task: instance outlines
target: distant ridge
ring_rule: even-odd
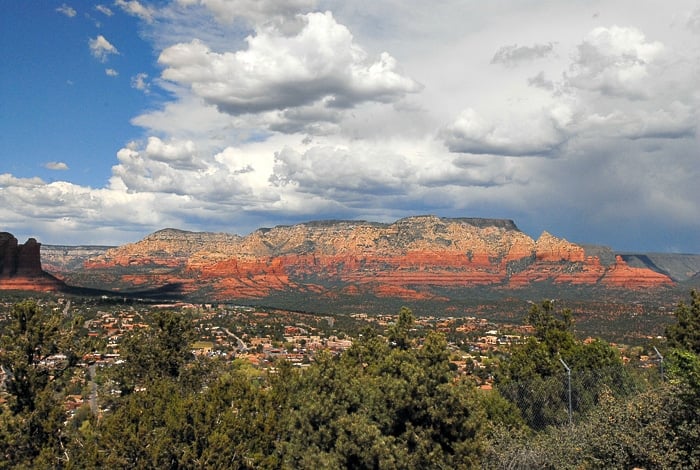
[[[686,271],[693,266],[694,258],[675,258],[677,269],[670,269],[663,257],[621,256],[606,247],[575,244],[544,231],[536,240],[521,232],[513,220],[466,217],[452,218],[425,215],[402,218],[390,224],[357,220],[320,220],[258,229],[245,236],[223,233],[193,232],[171,228],[156,231],[137,242],[111,248],[97,248],[75,269],[56,273],[72,285],[121,292],[156,291],[193,299],[253,301],[271,304],[295,298],[298,305],[344,298],[371,303],[383,299],[421,300],[447,304],[456,298],[463,298],[475,289],[495,295],[545,288],[561,291],[588,288],[634,291],[674,287],[682,265]],[[60,266],[54,257],[51,266]]]
[[[667,275],[675,281],[680,282],[688,281],[700,272],[700,254],[651,253],[642,254],[630,253],[620,253],[620,255],[630,266],[651,269],[657,272]]]

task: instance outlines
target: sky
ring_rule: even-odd
[[[163,228],[248,234],[256,228],[324,219],[356,219],[387,222],[414,215],[507,218],[534,239],[544,231],[577,243],[605,245],[619,251],[700,253],[700,0],[640,0],[434,0],[194,0],[40,1],[4,0],[0,22],[0,231],[12,232],[21,242],[32,236],[42,243],[114,245],[132,242]]]

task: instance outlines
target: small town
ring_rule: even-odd
[[[95,407],[99,400],[93,387],[88,386],[95,370],[107,370],[114,365],[125,363],[120,354],[120,345],[125,335],[151,328],[150,318],[155,311],[172,311],[191,319],[197,337],[191,344],[192,356],[212,358],[246,367],[255,375],[274,373],[281,360],[302,369],[310,366],[321,352],[337,355],[351,347],[354,340],[362,336],[363,328],[372,328],[381,334],[397,321],[398,314],[371,315],[364,313],[345,315],[324,316],[239,305],[215,304],[196,304],[183,302],[161,303],[124,301],[124,305],[103,296],[102,303],[89,302],[83,305],[66,298],[58,298],[56,309],[67,315],[80,315],[85,319],[82,325],[83,332],[95,346],[93,351],[85,354],[77,365],[80,372],[74,379],[76,393],[67,395],[65,405],[68,417],[90,399]],[[449,358],[452,369],[461,379],[472,381],[479,389],[490,390],[499,359],[513,344],[521,344],[535,332],[530,324],[497,324],[484,318],[417,316],[412,331],[418,348],[428,331],[442,332],[448,340]],[[634,362],[641,368],[656,367],[658,358],[639,348],[619,347],[624,363]],[[62,353],[36,359],[39,364],[49,369],[60,367],[67,359]],[[11,303],[5,303],[0,318],[0,324],[6,322]],[[102,391],[111,394],[119,393],[116,389]],[[4,371],[0,371],[0,383],[4,382]]]

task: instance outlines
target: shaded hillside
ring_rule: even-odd
[[[650,269],[663,274],[667,275],[675,281],[685,281],[689,280],[700,273],[700,255],[696,254],[655,253],[642,254],[624,253],[620,255],[630,266]]]

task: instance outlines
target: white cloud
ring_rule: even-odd
[[[575,62],[572,65],[568,78],[570,84],[581,89],[594,90],[604,94],[635,98],[648,95],[646,84],[652,64],[664,54],[664,45],[658,41],[648,42],[642,32],[635,28],[613,26],[609,28],[601,27],[595,28],[579,46]]]
[[[178,218],[172,216],[170,211],[177,211],[178,206],[186,202],[186,198],[174,195],[145,193],[129,193],[121,189],[93,189],[62,181],[47,183],[38,178],[24,179],[5,174],[0,176],[0,218],[16,232],[38,234],[41,243],[66,243],[67,239],[74,243],[120,243],[166,226],[180,225]]]
[[[197,161],[197,154],[194,142],[190,141],[175,141],[167,143],[156,137],[149,137],[144,153],[149,158],[166,163],[175,168],[186,169],[198,169],[203,167]]]
[[[51,170],[56,170],[60,171],[64,170],[68,170],[69,168],[67,164],[63,162],[59,162],[51,161],[53,162],[48,162],[44,164],[44,167]]]
[[[616,137],[627,139],[667,139],[690,138],[695,135],[697,128],[697,111],[690,106],[677,102],[670,103],[664,108],[644,110],[636,109],[628,111],[614,110],[604,114],[594,113],[582,116],[579,128],[581,133],[589,136]]]
[[[117,70],[110,68],[106,68],[105,71],[106,75],[113,77],[115,77],[119,75],[118,71],[115,71]]]
[[[125,12],[130,15],[135,16],[149,23],[153,22],[155,14],[155,10],[151,7],[145,6],[137,0],[116,0],[114,5],[120,8]]]
[[[341,119],[341,111],[333,108],[328,105],[329,97],[320,101],[307,106],[301,106],[273,112],[266,116],[270,130],[285,133],[300,133],[316,135],[330,135],[339,132],[339,123]]]
[[[669,61],[665,59],[666,48],[659,42],[649,42],[638,29],[613,26],[609,28],[595,27],[576,48],[571,63],[559,81],[547,79],[543,71],[526,80],[529,85],[542,91],[531,92],[532,97],[543,96],[542,105],[534,108],[529,99],[509,104],[509,109],[485,116],[472,109],[465,110],[440,133],[450,151],[464,153],[522,156],[554,156],[567,157],[573,149],[581,149],[589,141],[602,138],[611,139],[675,139],[692,138],[696,131],[698,115],[694,107],[683,102],[681,96],[689,97],[692,93],[684,86],[679,88],[678,83],[688,83],[693,72],[681,60]],[[550,96],[536,94],[547,91]]]
[[[494,120],[488,120],[472,109],[466,109],[448,126],[441,133],[448,148],[453,152],[479,154],[507,155],[514,156],[550,155],[567,140],[567,133],[563,130],[571,119],[570,112],[566,107],[560,107],[527,115],[509,114]]]
[[[71,18],[75,17],[77,13],[75,9],[64,3],[59,7],[55,10],[58,12],[70,18]]]
[[[151,134],[177,136],[184,139],[198,139],[214,145],[219,148],[224,147],[226,142],[239,142],[238,135],[246,134],[248,130],[234,117],[219,112],[215,106],[206,104],[199,98],[187,93],[181,93],[178,100],[167,103],[162,109],[147,112],[132,119],[132,124],[147,129]]]
[[[305,18],[305,26],[297,35],[287,36],[274,29],[258,29],[255,36],[247,37],[248,49],[236,52],[217,53],[198,40],[180,44],[164,49],[158,60],[165,68],[163,78],[191,88],[194,93],[225,112],[233,114],[278,110],[308,105],[325,100],[328,107],[350,107],[364,101],[392,102],[421,88],[417,83],[398,72],[395,59],[385,52],[376,60],[371,60],[363,50],[353,42],[352,34],[328,13],[309,13]]]
[[[148,80],[148,74],[142,72],[131,77],[131,84],[132,88],[142,91],[146,94],[150,94],[150,84]]]
[[[108,7],[104,5],[100,4],[96,6],[95,5],[95,9],[103,14],[107,16],[111,16],[113,15],[113,11]]]
[[[102,62],[106,62],[109,55],[120,54],[116,47],[111,44],[103,35],[99,35],[95,38],[91,38],[88,43],[91,53],[94,57],[98,59]]]
[[[314,147],[303,153],[287,147],[275,154],[275,166],[271,181],[276,185],[296,185],[301,192],[322,195],[340,200],[344,199],[343,193],[354,199],[363,194],[404,192],[406,188],[404,182],[412,177],[412,168],[404,157],[395,153],[379,150],[363,153],[353,153],[348,148]]]
[[[187,195],[205,204],[222,203],[237,205],[255,198],[253,194],[254,180],[261,178],[258,172],[266,167],[259,159],[253,160],[242,157],[243,152],[228,150],[216,155],[199,155],[194,143],[190,141],[172,141],[166,142],[156,137],[149,137],[145,148],[134,142],[117,152],[119,164],[113,167],[112,188],[122,187],[131,192],[163,193],[183,196]],[[265,173],[265,178],[269,173],[269,168]],[[237,157],[231,158],[232,152]]]

